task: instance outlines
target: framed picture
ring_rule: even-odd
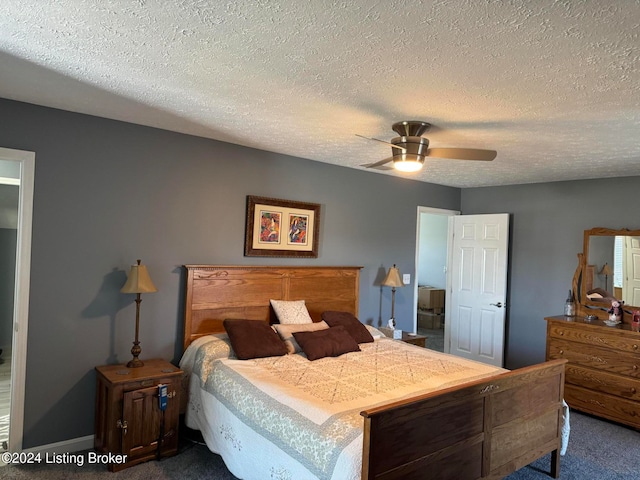
[[[317,204],[254,196],[247,196],[247,208],[245,242],[245,256],[290,257],[298,257],[317,258],[320,217],[320,205]]]

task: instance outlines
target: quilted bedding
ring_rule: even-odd
[[[362,351],[311,362],[302,354],[247,360],[236,360],[225,334],[200,338],[187,349],[180,365],[187,375],[189,396],[186,414],[187,426],[201,431],[209,448],[221,456],[232,473],[243,480],[288,479],[305,480],[354,480],[360,478],[363,422],[360,412],[369,407],[491,376],[506,370],[385,338],[359,345]]]

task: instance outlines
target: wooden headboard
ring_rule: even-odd
[[[359,272],[362,267],[352,266],[325,267],[241,266],[197,265],[185,265],[187,276],[185,299],[184,348],[197,338],[208,334],[224,332],[223,321],[227,319],[249,319],[274,323],[276,319],[270,304],[270,299],[285,300],[304,300],[313,321],[320,321],[321,313],[328,310],[348,311],[357,316],[359,299]]]

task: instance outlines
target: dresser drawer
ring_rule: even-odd
[[[571,408],[588,413],[603,417],[618,422],[633,426],[636,428],[640,427],[640,403],[627,400],[617,397],[571,385],[565,385],[565,399]]]
[[[593,390],[636,401],[640,401],[640,379],[634,379],[578,366],[570,364],[567,364],[565,368],[565,382]]]
[[[635,353],[640,355],[640,338],[629,337],[628,332],[624,332],[612,329],[609,333],[602,328],[597,330],[585,328],[579,324],[567,324],[563,325],[553,324],[549,324],[549,337],[568,340],[591,346],[597,346],[612,349],[631,354]]]
[[[549,359],[558,359],[563,358],[568,360],[572,364],[580,366],[587,367],[636,378],[640,378],[640,356],[624,355],[618,352],[594,346],[586,347],[579,343],[550,338],[548,341],[548,353]]]

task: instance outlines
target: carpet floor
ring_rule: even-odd
[[[640,432],[635,430],[572,411],[571,416],[571,436],[567,452],[561,461],[561,480],[640,480]],[[212,453],[203,445],[187,439],[185,433],[181,440],[180,453],[173,457],[141,464],[116,473],[109,473],[105,465],[87,465],[79,466],[75,464],[60,465],[52,464],[22,465],[8,465],[0,468],[0,479],[31,480],[115,480],[123,479],[140,480],[238,480],[226,468],[220,456]],[[508,476],[507,480],[535,480],[549,479],[550,459],[548,455]],[[426,471],[423,479],[427,480],[431,477]]]
[[[444,329],[430,329],[418,328],[417,333],[421,335],[425,335],[427,338],[425,344],[426,348],[441,352],[444,352]]]

